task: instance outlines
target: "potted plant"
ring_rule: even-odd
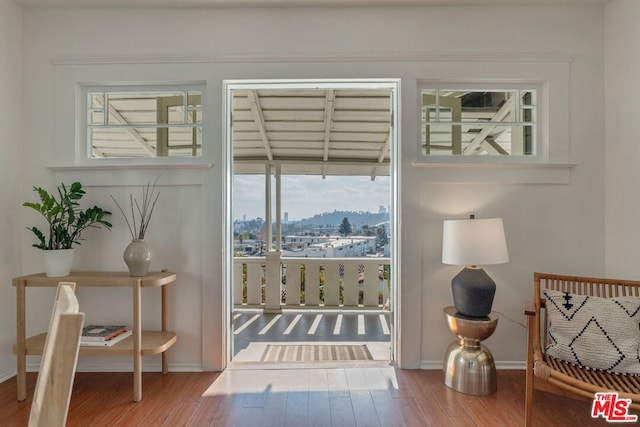
[[[85,192],[79,182],[74,182],[68,187],[63,184],[57,188],[57,195],[51,194],[41,187],[34,187],[33,190],[38,193],[40,202],[24,202],[23,206],[29,207],[41,214],[47,222],[48,230],[41,230],[35,226],[26,228],[32,231],[39,241],[31,246],[44,250],[45,273],[50,277],[64,276],[69,274],[73,257],[73,245],[81,245],[82,232],[90,227],[97,228],[103,227],[108,229],[113,225],[104,219],[112,213],[97,206],[90,207],[84,210],[79,206],[79,200],[84,196]]]

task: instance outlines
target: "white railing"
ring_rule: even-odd
[[[260,308],[275,311],[285,308],[381,308],[389,299],[389,258],[281,258],[278,252],[273,252],[264,257],[239,257],[234,259],[233,297],[235,307]]]

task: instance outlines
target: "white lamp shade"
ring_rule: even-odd
[[[443,227],[443,237],[442,262],[446,264],[461,265],[487,265],[505,263],[509,260],[502,218],[484,219],[445,220]]]

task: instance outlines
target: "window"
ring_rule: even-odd
[[[90,159],[109,158],[202,157],[202,131],[203,125],[202,90],[190,88],[180,88],[173,86],[152,86],[154,87],[84,88],[84,98],[86,105],[86,128],[87,154]]]
[[[421,91],[421,152],[423,156],[465,156],[534,157],[538,155],[540,147],[538,131],[539,118],[538,89],[534,87],[467,87],[460,85],[446,85],[436,87],[425,84]]]

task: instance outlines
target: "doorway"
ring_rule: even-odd
[[[398,112],[399,80],[355,79],[351,80],[292,80],[224,81],[227,162],[226,233],[226,266],[225,306],[227,363],[248,360],[256,362],[302,360],[305,352],[321,361],[326,337],[332,334],[341,347],[331,349],[334,359],[340,351],[350,352],[351,358],[373,333],[386,334],[386,350],[370,346],[365,349],[369,356],[395,362],[399,348],[398,277],[399,256],[398,249]],[[366,188],[364,181],[369,181],[369,189],[386,185],[386,199],[373,209],[357,209],[358,205],[338,209],[339,201],[355,201],[355,188]],[[247,188],[252,190],[243,200],[255,206],[239,208],[238,195]],[[368,222],[346,214],[350,211],[368,215]],[[332,189],[330,197],[319,189],[324,186]],[[292,197],[292,188],[307,190]],[[323,334],[321,346],[312,338]],[[314,204],[324,206],[311,215]],[[282,336],[274,342],[273,333]]]

